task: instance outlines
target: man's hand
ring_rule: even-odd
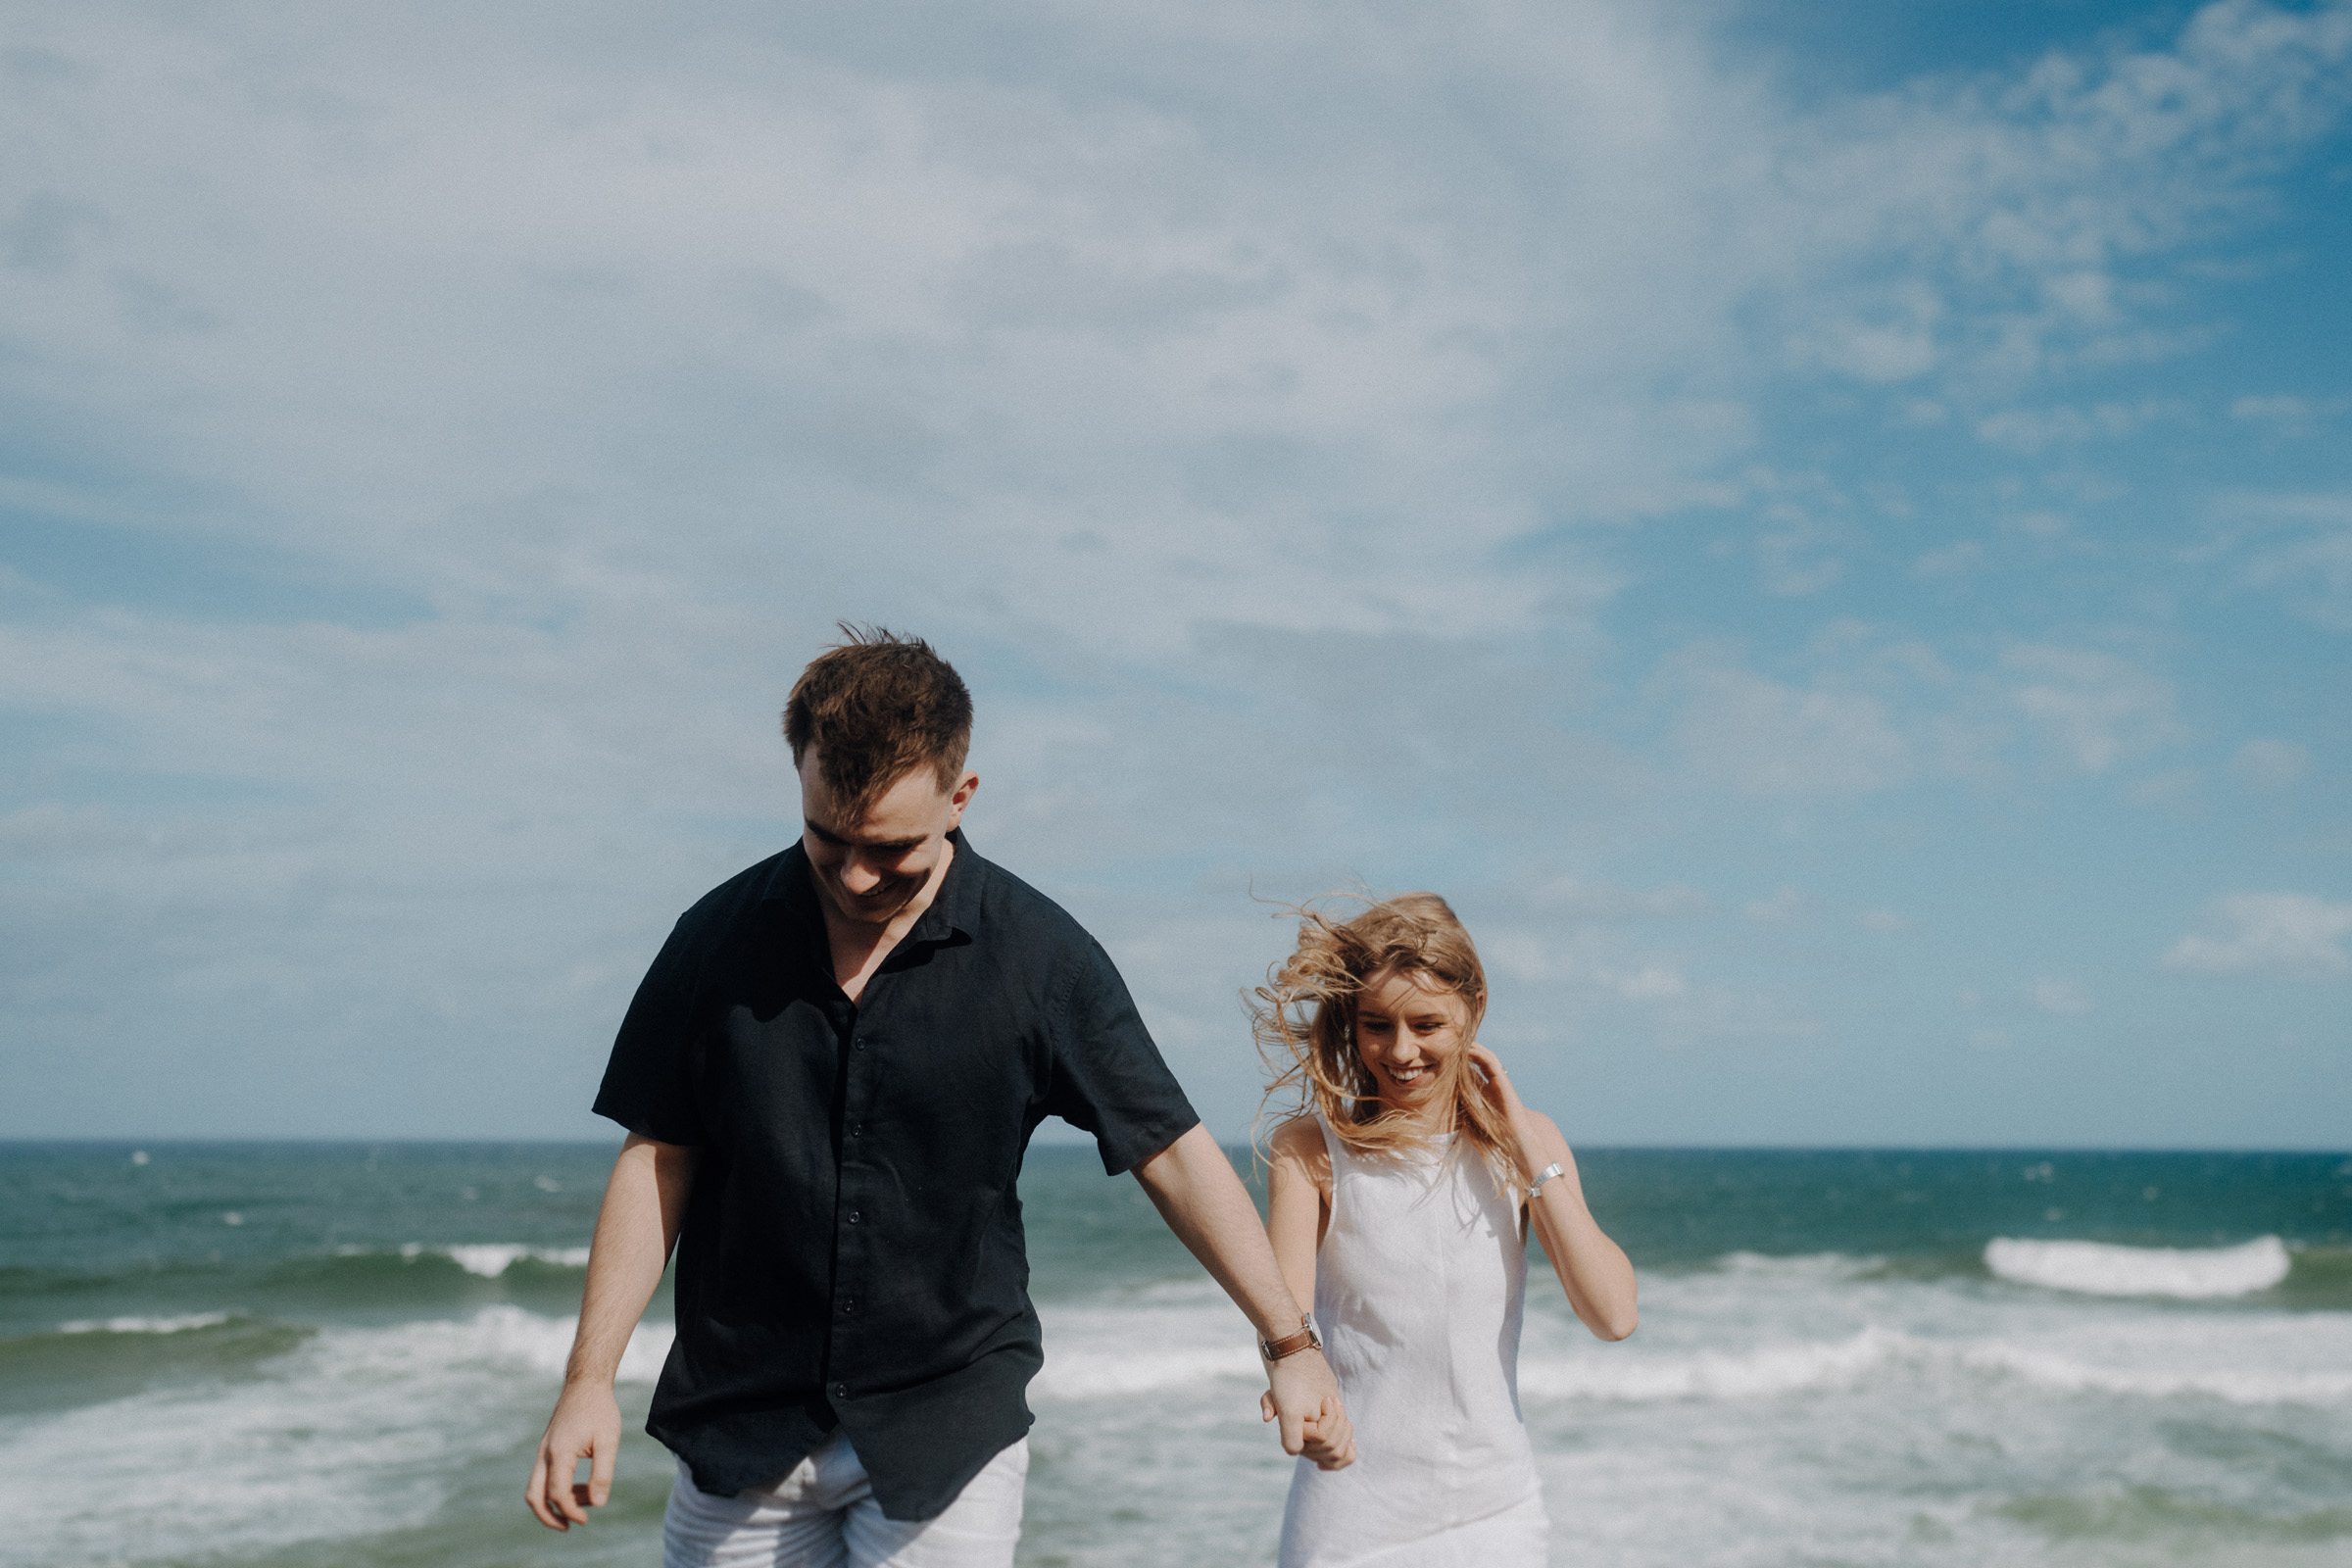
[[[1134,1169],[1137,1178],[1172,1230],[1263,1334],[1271,1324],[1287,1335],[1301,1319],[1300,1308],[1282,1273],[1250,1198],[1225,1153],[1205,1128],[1198,1124]],[[1304,1349],[1269,1365],[1269,1390],[1260,1404],[1266,1420],[1280,1420],[1283,1446],[1291,1455],[1305,1453],[1325,1468],[1337,1469],[1353,1460],[1352,1435],[1336,1379],[1320,1351]]]
[[[541,1523],[560,1532],[588,1519],[587,1508],[608,1502],[621,1432],[620,1412],[612,1388],[584,1382],[567,1383],[543,1436],[526,1493],[526,1502]],[[576,1465],[581,1456],[591,1459],[591,1478],[586,1484],[575,1482]]]
[[[1325,1470],[1338,1470],[1355,1461],[1353,1433],[1329,1365],[1318,1350],[1302,1350],[1269,1364],[1270,1389],[1260,1396],[1262,1420],[1279,1421],[1282,1445],[1287,1453],[1303,1455]]]
[[[590,1251],[580,1316],[561,1395],[542,1438],[524,1498],[539,1522],[561,1532],[587,1520],[587,1508],[607,1502],[622,1429],[612,1382],[626,1347],[662,1276],[683,1218],[698,1155],[694,1147],[662,1144],[632,1132],[623,1144],[607,1186]],[[583,1486],[573,1481],[578,1458],[591,1460],[591,1480]]]

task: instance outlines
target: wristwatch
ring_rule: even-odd
[[[1322,1342],[1312,1322],[1311,1315],[1301,1314],[1301,1328],[1297,1332],[1278,1340],[1260,1340],[1259,1348],[1265,1360],[1272,1362],[1309,1348],[1322,1349]]]

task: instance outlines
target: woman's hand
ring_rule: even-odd
[[[1530,1178],[1551,1166],[1560,1172],[1525,1200],[1532,1221],[1577,1316],[1600,1339],[1615,1341],[1632,1334],[1638,1322],[1637,1282],[1624,1252],[1597,1226],[1586,1205],[1574,1156],[1555,1123],[1520,1101],[1496,1054],[1474,1041],[1467,1050],[1483,1093],[1508,1124],[1522,1169]]]
[[[1548,1152],[1545,1134],[1548,1124],[1520,1100],[1496,1054],[1474,1041],[1467,1049],[1480,1088],[1492,1107],[1502,1116],[1519,1148],[1517,1152],[1532,1172],[1558,1156]]]

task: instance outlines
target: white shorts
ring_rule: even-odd
[[[873,1497],[865,1470],[844,1433],[837,1431],[773,1487],[750,1489],[734,1497],[702,1493],[681,1460],[663,1523],[664,1568],[1010,1568],[1019,1538],[1029,1451],[1025,1437],[998,1453],[966,1486],[943,1514],[924,1522],[888,1520]]]

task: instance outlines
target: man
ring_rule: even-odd
[[[1014,1186],[1030,1133],[1049,1114],[1093,1132],[1107,1172],[1133,1169],[1167,1222],[1255,1325],[1285,1449],[1335,1469],[1352,1459],[1352,1441],[1332,1374],[1282,1277],[1244,1188],[1161,1061],[1107,956],[1058,906],[972,852],[958,826],[980,781],[965,768],[972,706],[957,674],[922,641],[846,628],[850,640],[813,661],[791,692],[784,724],[805,803],[801,843],[715,889],[681,918],[626,1013],[595,1107],[628,1129],[597,1221],[576,1343],[525,1495],[541,1522],[563,1531],[608,1497],[621,1426],[612,1383],[622,1350],[678,1242],[677,1337],[655,1396],[647,1429],[680,1456],[663,1532],[668,1568],[741,1562],[1004,1568],[1017,1543],[1030,1418],[1022,1392],[1043,1361]]]

